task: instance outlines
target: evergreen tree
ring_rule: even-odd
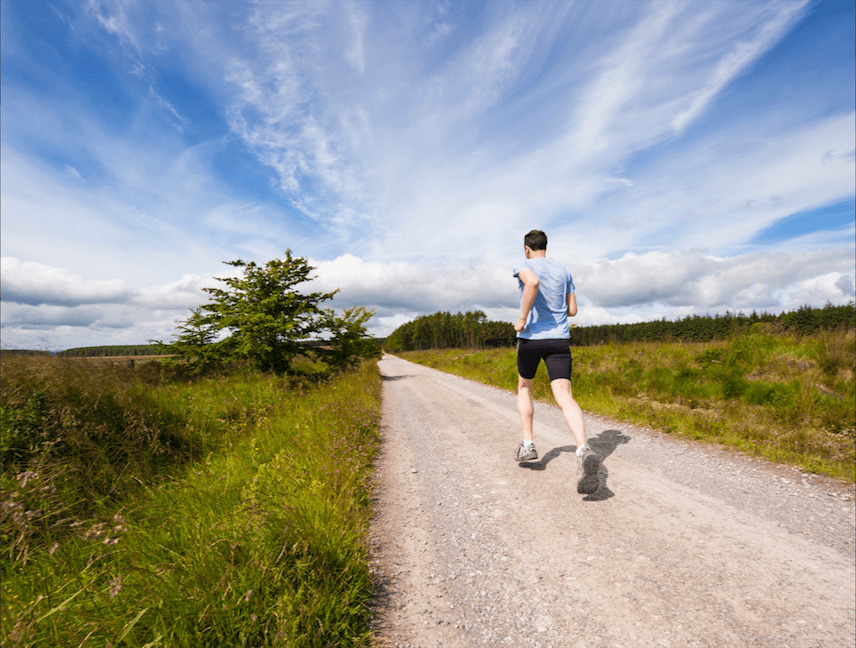
[[[240,260],[225,262],[243,271],[238,276],[219,279],[227,288],[205,288],[212,301],[194,310],[189,318],[179,325],[177,339],[169,346],[179,359],[202,371],[217,362],[248,361],[262,371],[288,372],[297,354],[310,354],[306,342],[313,338],[322,340],[326,335],[331,338],[316,349],[315,354],[321,356],[335,367],[346,367],[354,362],[354,356],[368,350],[366,330],[363,325],[374,313],[361,308],[350,309],[341,317],[336,317],[333,311],[321,309],[321,304],[334,296],[335,292],[300,292],[297,287],[311,278],[310,274],[314,269],[304,257],[294,257],[288,249],[284,258],[269,261],[263,266]]]

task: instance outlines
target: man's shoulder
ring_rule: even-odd
[[[543,262],[541,265],[545,268],[549,268],[550,271],[556,274],[568,274],[569,272],[565,264],[558,260],[554,258],[550,257],[546,257],[539,260]]]

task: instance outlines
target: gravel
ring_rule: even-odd
[[[556,407],[536,403],[535,436],[540,460],[517,465],[512,454],[521,437],[515,395],[387,356],[379,363],[384,378],[383,445],[378,463],[371,535],[372,567],[377,587],[374,627],[378,646],[403,648],[586,647],[632,648],[709,646],[856,647],[856,570],[854,566],[854,488],[848,485],[714,447],[681,441],[653,431],[589,415],[585,417],[590,444],[604,456],[598,492],[585,497],[576,493],[574,443]]]

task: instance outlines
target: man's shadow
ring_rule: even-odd
[[[608,470],[604,464],[605,459],[614,452],[618,445],[625,444],[632,439],[618,430],[612,429],[603,431],[596,437],[588,439],[588,445],[603,458],[598,472],[599,484],[597,491],[584,497],[582,501],[601,501],[611,498],[614,494],[607,485],[608,475]],[[538,471],[545,470],[548,463],[563,453],[576,453],[576,446],[562,446],[551,449],[536,462],[518,462],[519,467]]]

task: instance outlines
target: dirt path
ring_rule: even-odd
[[[384,379],[383,435],[372,534],[373,568],[381,588],[375,624],[383,646],[431,648],[527,647],[578,648],[718,647],[743,646],[848,648],[856,645],[853,489],[832,481],[592,416],[586,418],[589,442],[605,457],[598,493],[585,497],[576,494],[574,444],[556,408],[536,404],[535,435],[541,459],[525,468],[511,458],[520,436],[515,397],[508,393],[387,356],[379,363]]]

